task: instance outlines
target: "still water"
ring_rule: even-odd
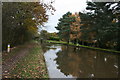
[[[55,44],[51,44],[53,45],[44,45],[42,46],[44,53],[44,55],[48,71],[50,79],[51,78],[120,78],[120,55],[111,53],[104,52],[102,51],[94,50],[83,48],[76,48],[72,46],[61,45]]]

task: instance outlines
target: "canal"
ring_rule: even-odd
[[[42,45],[42,48],[43,50],[46,63],[50,79],[51,78],[120,78],[120,55],[118,54],[111,53],[95,50],[83,48],[78,48],[71,46],[56,44],[49,44],[45,45]]]

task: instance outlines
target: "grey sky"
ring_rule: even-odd
[[[87,0],[55,0],[54,4],[52,5],[55,7],[56,11],[55,10],[54,15],[50,15],[48,22],[48,23],[45,24],[46,27],[44,28],[49,32],[57,32],[57,30],[55,28],[56,25],[57,27],[58,19],[62,17],[62,15],[63,15],[67,12],[69,11],[73,13],[78,12],[85,10],[86,6],[87,6],[86,3]],[[49,0],[45,0],[47,1]]]

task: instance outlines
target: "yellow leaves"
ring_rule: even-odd
[[[70,27],[72,33],[70,35],[70,39],[73,40],[77,38],[80,38],[81,34],[80,29],[81,24],[80,23],[80,18],[78,13],[74,13],[76,14],[72,14],[72,16],[73,18],[74,16],[76,21],[72,23],[72,25]]]
[[[25,26],[35,26],[35,20],[30,18],[24,20]]]
[[[36,24],[35,26],[35,20],[33,19],[25,19],[24,22],[25,22],[25,26],[28,32],[33,34],[33,35],[37,32],[38,28]]]
[[[38,13],[40,11],[40,7],[35,7],[33,11],[35,12],[33,13]]]
[[[36,32],[38,28],[33,26],[29,26],[28,29],[29,32],[36,33]]]
[[[116,21],[117,20],[113,19],[112,23],[116,23]]]

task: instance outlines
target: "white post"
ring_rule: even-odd
[[[7,52],[9,53],[10,51],[10,44],[8,44]]]

